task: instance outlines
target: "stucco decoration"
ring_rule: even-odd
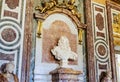
[[[68,67],[68,59],[76,60],[77,58],[77,54],[75,52],[71,51],[71,50],[68,38],[65,36],[61,36],[58,42],[58,46],[56,46],[52,49],[51,50],[52,54],[54,55],[56,59],[60,60],[61,64],[60,62],[60,67]]]

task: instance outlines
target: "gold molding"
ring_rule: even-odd
[[[83,37],[82,39],[83,35],[83,30],[85,30],[87,25],[82,23],[81,22],[81,15],[78,11],[76,6],[74,4],[76,0],[63,0],[63,2],[61,3],[58,2],[58,0],[51,0],[48,2],[44,2],[42,6],[37,6],[34,8],[40,12],[38,13],[34,13],[34,16],[35,18],[38,22],[37,33],[37,37],[40,38],[41,38],[41,32],[42,22],[50,15],[56,13],[62,13],[66,15],[72,19],[72,20],[76,25],[78,30],[78,34],[79,44],[83,43],[82,42]]]
[[[40,20],[38,20],[37,31],[37,37],[40,38],[41,38],[42,28],[42,21]]]
[[[79,29],[78,32],[78,34],[79,44],[82,44],[83,40],[83,29]]]
[[[120,45],[120,13],[116,14],[114,14],[113,17],[113,25],[112,23],[113,31],[114,43],[116,45]]]

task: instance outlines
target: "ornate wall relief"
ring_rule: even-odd
[[[57,45],[58,41],[61,36],[65,36],[69,39],[70,43],[71,50],[77,53],[78,54],[78,58],[77,61],[72,62],[74,61],[69,60],[69,67],[70,67],[77,70],[82,70],[83,72],[83,63],[82,46],[80,46],[79,41],[78,32],[79,30],[77,29],[84,29],[85,27],[85,26],[80,20],[80,13],[75,10],[76,9],[72,2],[69,3],[65,2],[59,3],[61,2],[57,2],[57,0],[51,0],[47,3],[46,3],[45,7],[43,7],[37,6],[36,9],[39,10],[39,13],[35,13],[35,18],[38,22],[36,42],[36,48],[35,63],[34,76],[34,81],[38,81],[45,82],[51,81],[51,77],[49,73],[49,72],[53,70],[59,66],[58,63],[59,61],[55,59],[51,52],[51,49],[53,49],[53,46]],[[83,75],[82,75],[78,78],[82,81],[84,80]],[[73,1],[75,0],[71,0],[69,1]],[[69,8],[72,7],[72,9]],[[42,79],[39,79],[40,78]]]
[[[106,19],[107,21],[105,6],[102,5],[97,3],[92,2],[92,6],[93,10],[92,13],[93,19],[92,23],[93,21],[93,30],[92,28],[94,37],[93,40],[94,46],[94,50],[95,48],[94,53],[95,69],[96,69],[95,71],[95,75],[97,79],[96,78],[96,82],[99,82],[101,72],[108,70],[108,69],[111,70],[110,56],[109,39],[107,22]]]
[[[15,67],[15,71],[14,71],[17,75],[19,78],[20,81],[21,79],[21,73],[22,59],[23,47],[24,29],[25,9],[26,0],[4,0],[1,2],[0,0],[0,3],[2,3],[1,9],[0,10],[1,10],[0,19],[0,64],[6,63],[6,62],[10,61],[14,61]]]

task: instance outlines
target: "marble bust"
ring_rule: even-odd
[[[11,62],[5,64],[3,69],[0,75],[0,82],[19,82],[18,79],[18,78],[14,73],[13,75],[14,67],[15,67],[13,63]]]
[[[60,62],[60,67],[66,67],[64,68],[68,67],[68,59],[76,60],[77,56],[77,54],[75,52],[71,51],[71,50],[68,38],[65,36],[61,36],[58,42],[58,46],[54,46],[53,50],[52,48],[51,51],[53,55],[54,55],[56,59],[60,60],[61,64]]]
[[[100,82],[112,82],[112,74],[110,70],[105,71],[107,72],[102,72],[104,73],[102,77]]]

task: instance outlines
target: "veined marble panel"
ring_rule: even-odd
[[[22,62],[23,48],[24,28],[25,13],[26,1],[27,0],[3,0],[1,1],[0,2],[1,3],[2,3],[1,7],[0,7],[1,12],[0,17],[0,56],[1,54],[0,59],[0,64],[1,64],[5,63],[9,61],[13,61],[15,65],[15,69],[14,72],[18,77],[20,82],[21,82],[21,70]],[[3,59],[1,58],[4,57]]]
[[[92,3],[92,10],[93,8],[92,13],[92,19],[93,25],[92,23],[93,29],[92,28],[93,32],[93,37],[94,37],[93,39],[94,43],[93,41],[94,45],[94,54],[95,68],[96,70],[95,69],[95,73],[97,80],[96,78],[96,82],[99,82],[101,73],[102,72],[107,70],[111,70],[110,55],[109,39],[108,31],[107,20],[106,13],[106,9],[105,5],[100,4],[93,2]]]

